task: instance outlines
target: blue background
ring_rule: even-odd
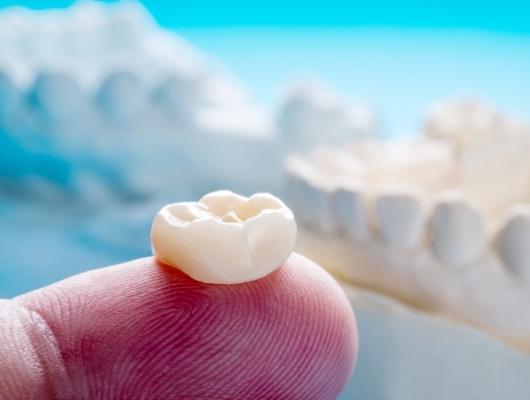
[[[197,2],[163,1],[151,1],[142,2],[151,12],[162,26],[173,28],[178,27],[274,26],[381,26],[437,28],[471,28],[492,30],[513,33],[530,33],[530,2],[522,0],[500,1],[460,1],[456,0],[438,1],[403,1],[381,0],[375,2],[342,0],[294,1],[270,0],[265,2],[231,1],[221,1],[209,0]],[[40,9],[69,6],[75,1],[9,1],[1,0],[0,6],[19,5]]]
[[[285,84],[299,77],[314,77],[353,97],[369,102],[382,113],[384,136],[398,136],[414,134],[418,131],[424,109],[433,101],[458,96],[474,96],[528,117],[530,111],[530,1],[380,1],[374,2],[334,1],[273,1],[263,2],[229,1],[174,2],[152,1],[143,2],[161,26],[175,30],[194,45],[220,60],[247,85],[262,105],[273,109]],[[73,1],[0,1],[0,6],[18,4],[35,8],[66,7]]]

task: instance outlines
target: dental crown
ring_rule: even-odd
[[[264,277],[274,271],[285,261],[292,251],[296,242],[297,228],[293,213],[281,200],[267,193],[259,193],[247,198],[228,191],[216,191],[205,196],[198,202],[175,203],[164,206],[157,214],[152,225],[151,237],[153,254],[163,263],[181,270],[192,278],[206,283],[231,284],[253,281]]]

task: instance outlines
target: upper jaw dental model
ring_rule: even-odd
[[[178,268],[194,279],[205,283],[226,284],[242,283],[259,279],[271,273],[286,260],[294,248],[297,232],[297,228],[293,213],[281,200],[267,193],[259,193],[247,198],[228,191],[217,191],[204,196],[197,202],[172,203],[162,208],[155,217],[151,233],[153,254],[165,264]]]
[[[437,106],[428,116],[422,138],[384,142],[368,141],[353,144],[350,148],[319,148],[309,156],[291,155],[286,162],[293,209],[301,226],[297,249],[325,267],[345,282],[391,296],[430,313],[469,324],[523,352],[530,352],[530,208],[527,204],[530,192],[530,127],[523,122],[474,101],[460,101]]]

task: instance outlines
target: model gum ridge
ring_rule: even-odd
[[[475,101],[458,101],[437,106],[428,116],[422,137],[404,140],[379,141],[369,140],[354,143],[350,148],[319,148],[308,156],[292,156],[285,162],[291,189],[293,209],[302,225],[299,241],[299,250],[333,272],[343,280],[390,295],[423,310],[472,325],[523,351],[530,352],[530,206],[526,205],[530,196],[530,159],[527,152],[530,144],[530,127],[523,122]]]
[[[151,236],[153,252],[160,261],[181,270],[193,278],[202,282],[222,284],[239,283],[260,279],[274,271],[287,259],[295,245],[297,229],[293,213],[281,200],[267,193],[259,193],[247,198],[228,191],[216,191],[205,196],[198,202],[186,202],[169,204],[162,208],[154,219]]]

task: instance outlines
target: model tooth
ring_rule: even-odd
[[[464,139],[468,136],[475,136],[479,134],[483,134],[495,128],[499,117],[496,111],[485,104],[476,100],[470,99],[463,99],[455,101],[447,102],[435,105],[427,119],[425,129],[428,134],[434,137],[440,137],[459,141]]]
[[[485,249],[487,239],[485,218],[480,211],[469,204],[459,196],[452,196],[447,196],[436,204],[433,211],[431,223],[432,247],[434,254],[442,263],[456,267],[463,266],[472,262],[479,258]]]
[[[0,115],[6,115],[10,113],[19,105],[21,96],[20,92],[15,84],[11,80],[9,77],[0,71]]]
[[[517,275],[530,282],[530,206],[516,206],[510,213],[498,233],[495,242],[500,257],[507,267]]]
[[[297,213],[303,223],[326,233],[333,233],[336,229],[335,221],[333,217],[332,206],[332,188],[324,182],[323,178],[315,169],[313,165],[300,158],[291,155],[286,162],[286,169],[290,184],[293,186],[292,190],[295,194],[293,197],[293,202],[296,206]]]
[[[298,221],[304,222],[306,214],[305,202],[304,200],[307,194],[306,191],[307,186],[303,178],[296,173],[288,170],[286,173],[286,186],[288,189],[289,196],[288,203],[293,210],[296,216]]]
[[[74,79],[67,75],[59,73],[42,73],[36,79],[30,95],[30,100],[37,110],[52,118],[58,118],[66,116],[74,116],[81,106],[84,98],[80,88]]]
[[[418,245],[422,236],[424,228],[424,208],[422,200],[419,194],[407,189],[397,189],[378,196],[375,201],[375,209],[381,237],[391,247],[405,250],[413,248]]]
[[[355,185],[346,185],[338,188],[332,195],[332,202],[333,212],[336,224],[339,230],[356,239],[363,239],[369,237],[369,229],[365,199],[363,191]]]
[[[306,193],[305,203],[306,201],[305,217],[305,221],[310,225],[325,233],[333,233],[336,229],[335,221],[333,215],[331,202],[332,196],[332,191],[322,183],[306,180],[304,181],[305,187],[303,191]]]
[[[221,191],[207,194],[198,202],[178,203],[170,204],[161,209],[154,220],[151,233],[153,253],[159,260],[168,265],[180,269],[193,278],[202,282],[223,284],[247,282],[264,277],[279,267],[285,261],[292,251],[296,241],[297,227],[291,210],[279,199],[269,194],[264,193],[256,194],[248,198],[226,191]]]
[[[164,81],[156,90],[154,95],[155,99],[168,114],[177,118],[187,118],[189,113],[201,102],[200,93],[200,78],[172,76]]]
[[[116,119],[125,121],[130,119],[141,110],[145,103],[146,99],[145,93],[136,75],[130,72],[122,71],[124,72],[116,72],[107,77],[101,86],[97,98],[102,110],[110,116]]]
[[[277,123],[280,130],[290,142],[296,143],[298,152],[301,148],[309,148],[316,143],[322,143],[324,138],[327,144],[333,143],[337,144],[349,142],[354,136],[371,134],[375,128],[375,119],[373,111],[367,106],[350,102],[329,88],[317,82],[305,81],[293,85],[287,94],[279,114]]]

